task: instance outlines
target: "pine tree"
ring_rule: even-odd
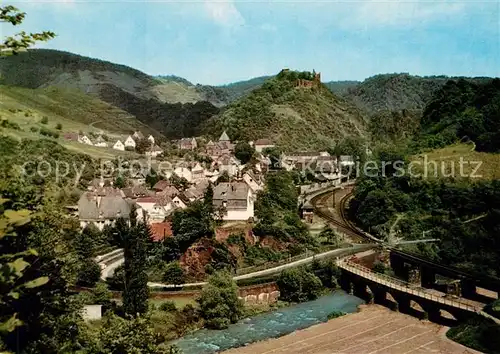
[[[123,294],[123,304],[125,313],[134,316],[146,313],[148,309],[148,305],[149,289],[147,283],[148,279],[146,271],[147,253],[147,244],[151,237],[149,226],[142,222],[137,222],[136,217],[136,209],[132,208],[130,219],[130,226],[124,240],[124,256],[125,260],[124,264],[125,272],[125,288]]]

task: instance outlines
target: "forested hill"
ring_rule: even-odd
[[[366,133],[366,123],[358,109],[334,94],[322,84],[312,82],[313,73],[305,72],[283,71],[278,75],[267,80],[263,85],[246,96],[226,107],[224,112],[210,120],[205,132],[216,135],[225,129],[233,140],[253,140],[261,138],[268,138],[273,140],[285,149],[318,149],[332,147],[343,137],[364,137]],[[297,87],[298,79],[304,79],[313,85],[313,87]]]
[[[433,98],[424,111],[421,122],[421,134],[416,138],[423,147],[441,147],[460,140],[472,140],[476,145],[476,150],[488,152],[500,152],[500,79],[496,78],[476,83],[462,79],[457,81],[449,81],[440,89],[436,92]]]
[[[458,77],[434,76],[423,77],[410,75],[406,73],[395,73],[393,74],[381,74],[368,78],[362,82],[347,89],[343,95],[347,99],[353,102],[358,108],[362,109],[371,115],[380,111],[400,111],[404,109],[409,110],[423,110],[433,97],[436,92],[441,88],[450,80],[456,81],[462,79]],[[488,78],[462,78],[472,82],[478,83],[483,82],[488,80]]]
[[[167,82],[158,78],[154,78],[142,72],[129,67],[65,52],[53,50],[37,49],[21,53],[17,55],[0,59],[0,84],[31,88],[40,88],[53,86],[66,90],[78,90],[84,93],[98,98],[134,116],[139,120],[171,138],[175,138],[197,134],[199,123],[203,122],[219,111],[213,104],[205,101],[196,88],[188,89],[178,82]],[[213,93],[215,101],[218,94]]]

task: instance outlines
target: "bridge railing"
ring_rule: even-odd
[[[370,269],[346,259],[340,259],[337,263],[339,267],[344,269],[354,274],[356,274],[364,278],[369,279],[394,289],[404,292],[439,303],[477,313],[483,309],[481,309],[457,299],[452,300],[438,296],[422,289],[416,289],[410,285],[410,283],[394,278],[384,274],[374,272]]]

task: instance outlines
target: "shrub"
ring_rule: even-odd
[[[180,265],[181,264],[177,261],[173,262],[171,262],[167,265],[163,274],[163,281],[169,284],[179,285],[184,283],[184,272]]]
[[[88,287],[94,287],[100,278],[101,270],[99,265],[94,261],[90,259],[86,259],[82,264],[82,266],[78,274],[78,283],[83,286]]]
[[[106,278],[106,281],[110,288],[114,290],[118,290],[120,291],[124,289],[125,279],[125,274],[124,265],[122,264],[115,269],[114,274],[110,277]]]
[[[135,148],[131,146],[126,146],[125,149],[125,151],[134,152],[135,150]]]
[[[328,320],[334,319],[345,315],[347,314],[341,311],[334,311],[330,313],[327,317]]]
[[[177,310],[175,303],[172,301],[164,301],[159,307],[160,310],[162,311],[169,312],[173,312]]]
[[[62,124],[61,123],[57,123],[56,128],[58,130],[62,130]]]
[[[227,272],[220,272],[213,275],[209,278],[208,283],[203,289],[200,298],[197,300],[200,306],[201,314],[208,328],[219,329],[227,328],[230,323],[236,323],[243,314],[243,305],[241,301],[238,297],[238,289],[236,283],[232,280],[231,275]]]
[[[30,131],[35,133],[39,131],[40,130],[36,127],[32,127],[31,126]]]
[[[47,116],[44,116],[41,120],[41,124],[48,124],[48,120],[49,121]]]
[[[293,269],[288,269],[283,271],[278,278],[277,282],[280,292],[280,298],[285,301],[294,302],[302,302],[316,299],[320,294],[323,288],[321,280],[314,274],[302,268],[297,268]]]
[[[384,274],[386,270],[386,265],[383,263],[379,261],[376,261],[373,266],[373,270],[375,273],[379,273]]]

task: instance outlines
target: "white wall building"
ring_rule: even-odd
[[[256,141],[253,144],[254,147],[257,152],[261,152],[265,149],[267,148],[271,148],[275,147],[275,145],[271,140],[267,139],[260,139]]]
[[[92,141],[85,135],[83,135],[78,137],[78,142],[83,144],[92,145],[93,145]]]
[[[246,221],[250,218],[254,218],[254,204],[253,193],[247,184],[242,182],[232,182],[230,183],[219,183],[214,189],[214,194],[213,203],[216,208],[224,207],[225,211],[223,218],[226,221]]]
[[[125,145],[119,140],[113,145],[113,149],[123,151],[125,150]]]
[[[128,136],[124,143],[125,147],[125,148],[130,147],[134,148],[135,150],[136,144],[136,143],[132,137],[133,136]]]
[[[151,135],[149,135],[147,139],[153,147],[154,143],[155,145],[155,138]]]

